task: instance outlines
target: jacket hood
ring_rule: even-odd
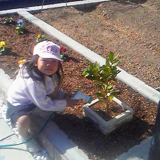
[[[37,70],[39,69],[34,69],[29,73],[28,74],[27,67],[28,66],[22,66],[19,71],[17,77],[26,78],[26,79],[31,78],[35,80],[41,80],[41,78],[39,74],[40,74],[42,73]]]

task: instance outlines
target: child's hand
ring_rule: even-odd
[[[65,99],[70,99],[68,98],[74,97],[74,95],[70,93],[65,93]]]
[[[73,100],[69,98],[66,99],[67,103],[67,107],[69,107],[74,108],[74,107],[77,103],[78,101],[77,100]]]

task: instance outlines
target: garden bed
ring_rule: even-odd
[[[160,44],[159,43],[160,36],[159,23],[159,5],[158,0],[148,0],[146,4],[140,5],[126,3],[108,2],[102,3],[96,6],[85,9],[81,8],[77,9],[73,7],[68,7],[57,9],[48,9],[34,15],[36,16],[70,37],[103,57],[107,57],[110,50],[116,54],[120,54],[119,55],[121,62],[118,66],[141,80],[150,86],[154,88],[159,87],[160,83],[158,79],[160,76],[158,63],[159,63]]]
[[[72,140],[92,159],[108,160],[112,160],[132,147],[136,145],[149,136],[151,136],[157,109],[156,105],[134,91],[128,86],[119,81],[118,80],[117,88],[120,92],[118,98],[124,102],[128,106],[132,108],[134,113],[134,117],[132,121],[124,125],[107,136],[103,135],[99,130],[95,128],[91,121],[83,115],[83,110],[82,106],[86,103],[84,101],[80,101],[78,105],[76,105],[74,109],[67,109],[62,113],[57,114],[53,119],[58,125],[68,136]],[[131,44],[136,43],[137,34],[133,34],[133,37],[128,42],[127,47],[127,51],[124,51],[125,46],[122,47],[120,52],[117,42],[118,40],[116,34],[112,38],[114,30],[110,31],[110,36],[109,41],[114,40],[106,46],[105,41],[98,42],[98,35],[93,34],[92,26],[96,26],[96,24],[89,27],[88,30],[92,31],[85,39],[82,35],[83,31],[77,35],[76,33],[82,29],[80,21],[83,19],[89,22],[88,19],[92,20],[93,16],[96,23],[96,13],[98,16],[97,10],[90,12],[86,12],[79,14],[80,11],[76,10],[78,16],[85,15],[78,21],[73,20],[73,17],[70,17],[71,20],[64,21],[58,17],[59,23],[54,20],[55,27],[65,33],[70,35],[73,38],[99,54],[106,56],[109,50],[120,53],[120,67],[138,77],[153,87],[159,85],[157,78],[159,73],[157,73],[159,61],[156,60],[157,52],[156,43],[154,48],[153,44],[151,44],[152,50],[145,47],[144,42],[140,44],[144,46],[141,49],[146,61],[141,63],[140,54],[141,52],[134,54]],[[44,34],[46,37],[59,45],[64,45],[54,38],[47,35],[37,27],[33,25],[18,15],[12,15],[12,18],[16,21],[21,18],[23,19],[26,26],[29,32],[23,35],[17,35],[15,29],[16,25],[3,25],[4,20],[7,16],[0,17],[0,41],[5,41],[7,48],[7,53],[0,56],[0,67],[13,79],[16,77],[15,72],[18,68],[18,61],[22,59],[29,60],[32,56],[29,50],[31,45],[35,43],[37,34]],[[83,68],[87,67],[89,63],[86,59],[66,46],[68,55],[70,57],[69,61],[63,62],[63,66],[65,75],[63,83],[61,87],[64,90],[74,93],[78,90],[88,95],[92,95],[95,99],[94,93],[98,91],[98,89],[95,84],[82,76]],[[43,16],[43,18],[50,19],[50,25],[53,20],[48,17],[48,11],[44,11],[37,16]],[[72,8],[66,8],[65,11],[76,11]],[[63,9],[59,9],[55,13],[61,14]],[[100,34],[102,31],[97,30],[96,34]],[[131,33],[128,30],[126,38]],[[125,37],[124,31],[121,36]],[[152,52],[153,57],[149,56]],[[111,44],[115,46],[111,48]],[[111,27],[107,20],[107,23]],[[72,31],[70,28],[72,25]],[[129,59],[130,63],[127,63]],[[74,33],[75,37],[73,37]]]

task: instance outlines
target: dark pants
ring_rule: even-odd
[[[37,107],[36,105],[32,104],[25,105],[19,106],[13,106],[11,103],[7,102],[7,105],[6,118],[11,120],[11,123],[12,127],[15,127],[17,121],[19,117],[24,116],[22,115],[27,115]]]

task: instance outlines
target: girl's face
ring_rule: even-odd
[[[35,66],[37,66],[38,70],[44,74],[47,75],[51,75],[57,71],[59,62],[58,60],[51,58],[43,58],[39,57],[37,63],[35,63]]]

